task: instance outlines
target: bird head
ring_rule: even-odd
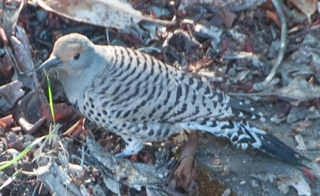
[[[74,33],[63,36],[56,41],[54,45],[53,50],[50,56],[36,71],[44,69],[55,69],[59,73],[63,73],[69,75],[77,75],[82,72],[88,67],[93,60],[94,44],[85,36],[75,33]]]

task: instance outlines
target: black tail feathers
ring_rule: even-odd
[[[248,144],[257,149],[273,157],[277,158],[286,162],[292,165],[296,166],[307,167],[301,163],[301,159],[308,159],[301,155],[293,149],[275,137],[267,133],[262,130],[255,127],[250,126],[249,122],[243,121],[237,124],[239,128],[237,132],[237,136],[238,141],[234,142],[236,145],[247,146],[242,144]],[[232,142],[233,137],[230,137]],[[234,136],[236,133],[231,134]]]
[[[279,159],[285,162],[294,166],[297,166],[306,167],[305,165],[301,163],[301,159],[307,159],[307,158],[301,155],[293,149],[275,137],[269,134],[264,134],[266,135],[258,135],[261,141],[261,147],[258,149],[260,150],[271,156]]]

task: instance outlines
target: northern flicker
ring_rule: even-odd
[[[261,113],[257,113],[252,109],[215,88],[203,79],[192,77],[187,73],[177,69],[158,60],[147,54],[132,49],[119,46],[109,46],[95,45],[85,36],[73,33],[62,37],[56,41],[51,56],[37,69],[54,69],[57,73],[69,101],[86,117],[100,126],[121,136],[126,144],[124,151],[118,154],[118,158],[138,153],[142,148],[145,142],[164,140],[182,129],[200,130],[209,132],[217,136],[222,136],[230,139],[231,143],[246,149],[249,145],[272,156],[297,166],[302,166],[297,156],[297,152],[279,140],[263,131],[250,125],[246,120],[263,118]]]

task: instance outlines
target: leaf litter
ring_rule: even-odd
[[[167,1],[157,2],[140,0],[134,7],[127,2],[114,1],[110,6],[109,1],[94,1],[93,5],[83,1],[77,4],[73,1],[40,1],[39,5],[51,12],[45,12],[30,0],[26,6],[22,1],[13,2],[1,7],[3,11],[1,29],[6,33],[1,35],[4,44],[0,61],[4,66],[0,71],[3,81],[1,103],[3,102],[2,113],[12,114],[14,123],[4,123],[0,126],[8,140],[0,140],[0,145],[3,152],[0,157],[3,161],[12,159],[6,152],[12,155],[22,151],[33,139],[48,133],[48,126],[44,119],[51,120],[49,113],[45,94],[38,88],[40,84],[33,73],[34,62],[42,62],[50,52],[54,39],[67,32],[80,32],[96,39],[96,43],[121,43],[133,48],[141,48],[163,61],[208,78],[212,85],[240,98],[246,103],[252,103],[252,99],[261,101],[268,110],[266,114],[276,110],[293,126],[290,134],[298,141],[298,148],[303,149],[310,159],[316,159],[320,145],[311,152],[310,147],[319,140],[320,135],[317,130],[318,120],[319,79],[317,33],[317,22],[313,16],[318,14],[308,7],[309,12],[295,5],[304,12],[313,26],[309,32],[303,32],[302,28],[295,27],[301,17],[292,13],[296,10],[287,3],[282,5],[290,31],[287,35],[289,40],[282,66],[276,70],[274,79],[260,92],[252,88],[255,83],[262,81],[270,71],[279,49],[280,37],[278,18],[274,16],[271,22],[266,20],[277,13],[269,2],[262,5],[262,1],[242,1],[242,5],[235,1],[219,1],[185,0],[178,4]],[[86,152],[82,146],[85,141],[83,123],[75,113],[70,111],[68,106],[57,104],[64,99],[60,89],[56,88],[55,106],[56,116],[62,126],[59,130],[65,130],[77,122],[67,133],[51,142],[38,143],[36,154],[30,151],[30,157],[34,157],[33,162],[24,159],[2,173],[10,176],[20,169],[22,163],[36,172],[30,173],[25,167],[22,174],[35,176],[37,180],[44,183],[44,188],[40,191],[36,186],[26,183],[20,187],[31,186],[31,189],[24,189],[27,195],[36,190],[43,193],[92,195],[91,191],[107,194],[105,187],[117,194],[127,193],[149,195],[183,195],[176,188],[177,184],[184,189],[183,194],[212,190],[207,186],[202,191],[197,189],[204,178],[197,168],[207,165],[212,171],[205,174],[210,177],[206,183],[212,184],[212,179],[216,179],[230,187],[221,191],[225,195],[250,193],[257,196],[262,192],[255,180],[275,183],[263,184],[268,188],[270,195],[274,195],[279,191],[285,194],[309,195],[319,189],[318,181],[314,182],[311,177],[306,178],[296,169],[287,170],[287,165],[251,152],[244,153],[229,147],[222,140],[215,141],[210,137],[202,137],[198,153],[193,149],[188,156],[182,156],[181,160],[167,159],[174,153],[179,153],[179,148],[161,143],[146,147],[147,152],[142,152],[131,158],[141,163],[126,160],[115,160],[112,154],[106,153],[102,147],[96,146]],[[105,131],[94,131],[101,144],[115,152],[121,150],[119,138]],[[283,122],[278,125],[267,123],[267,131],[275,134],[283,140],[290,142],[284,130],[291,130]],[[3,188],[2,193],[16,194],[12,181]],[[313,174],[315,179],[319,179],[319,165],[312,165],[312,169],[307,176]],[[169,171],[173,172],[177,181],[170,181],[171,187],[166,184]],[[261,175],[267,175],[274,181],[264,181]],[[285,176],[273,176],[281,170]],[[60,189],[53,189],[49,186],[55,184]],[[20,139],[26,133],[33,136]],[[309,186],[307,180],[311,180],[314,186]],[[100,26],[116,28],[106,30]],[[253,180],[252,174],[261,177]],[[22,14],[28,15],[27,19],[23,19]],[[290,108],[281,107],[286,103]],[[163,17],[167,20],[159,19],[154,17]],[[222,7],[226,11],[219,12]],[[226,16],[232,16],[227,21]],[[162,168],[161,172],[154,171]],[[10,147],[16,149],[14,153]],[[53,174],[59,174],[59,178]]]

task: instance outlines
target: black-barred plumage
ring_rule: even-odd
[[[193,78],[188,74],[158,60],[145,53],[118,46],[103,46],[95,45],[83,35],[77,34],[69,34],[57,40],[50,58],[40,67],[56,69],[70,103],[76,103],[81,113],[101,126],[121,136],[126,144],[126,149],[117,156],[127,156],[139,152],[146,141],[164,140],[182,129],[190,129],[206,131],[215,135],[229,138],[232,143],[245,149],[250,145],[255,148],[294,165],[303,166],[296,157],[297,153],[285,144],[272,136],[257,128],[250,126],[246,120],[255,119],[263,119],[262,114],[258,113],[220,91],[211,87],[205,79]]]

